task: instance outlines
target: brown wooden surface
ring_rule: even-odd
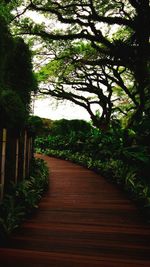
[[[0,267],[7,267],[11,266],[20,267],[99,267],[138,267],[142,266],[146,267],[150,267],[150,226],[143,222],[136,208],[119,189],[100,176],[91,171],[72,163],[58,159],[42,156],[47,162],[51,170],[49,190],[40,203],[38,211],[34,214],[32,218],[26,221],[21,228],[13,235],[7,248],[0,248]]]

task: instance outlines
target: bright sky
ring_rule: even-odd
[[[50,98],[46,98],[44,99],[36,99],[34,103],[34,109],[33,114],[40,117],[44,118],[48,118],[54,120],[58,120],[63,118],[66,119],[81,119],[85,120],[90,121],[90,117],[88,113],[85,109],[79,106],[71,104],[68,100],[64,103],[59,103],[59,105],[55,105],[57,104],[53,101],[53,103]]]

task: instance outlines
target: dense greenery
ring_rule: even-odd
[[[11,161],[12,156],[15,156],[11,141],[16,133],[22,134],[24,127],[28,128],[28,133],[32,134],[31,129],[32,131],[33,125],[29,120],[31,96],[32,92],[36,93],[37,87],[37,83],[33,73],[31,52],[29,47],[21,37],[14,37],[11,33],[9,27],[9,23],[12,18],[10,11],[15,6],[11,3],[15,1],[4,1],[2,0],[0,4],[0,130],[5,127],[8,130],[9,136],[6,146],[5,184],[6,190],[3,198],[0,202],[0,244],[5,241],[5,240],[13,230],[19,226],[20,224],[33,209],[37,207],[40,199],[48,185],[48,170],[45,164],[42,160],[36,160],[33,162],[32,169],[28,178],[16,184],[12,184],[9,172],[13,166],[14,162],[14,157]],[[19,144],[19,149],[22,144],[22,139]],[[20,155],[20,154],[24,152],[19,150]],[[21,163],[20,158],[18,163]],[[7,4],[11,2],[9,6]]]
[[[135,132],[130,131],[128,141],[126,139],[126,131],[122,129],[119,121],[116,121],[107,133],[94,128],[86,122],[80,121],[74,121],[60,120],[53,124],[50,131],[51,134],[47,136],[36,137],[35,143],[36,151],[74,161],[94,170],[99,172],[112,181],[125,189],[136,202],[140,205],[141,209],[145,213],[147,217],[150,216],[150,180],[149,176],[150,170],[150,152],[148,144],[144,143],[146,137],[139,136],[141,144],[137,143]],[[131,147],[130,143],[134,144]],[[62,126],[67,125],[66,128]]]
[[[17,31],[25,35],[33,36],[33,40],[40,44],[40,48],[37,51],[36,59],[42,62],[41,68],[38,68],[37,75],[40,85],[40,91],[44,94],[49,94],[58,100],[67,99],[85,108],[90,115],[93,125],[97,127],[90,130],[76,132],[73,128],[70,132],[61,131],[67,126],[60,128],[57,133],[57,127],[54,135],[53,130],[50,135],[43,139],[43,137],[36,140],[36,144],[43,151],[49,149],[49,153],[70,158],[84,162],[88,166],[93,166],[101,171],[107,176],[113,176],[113,179],[127,187],[138,199],[142,199],[145,205],[149,205],[149,174],[150,152],[149,148],[150,128],[150,47],[149,41],[150,33],[150,11],[149,0],[127,0],[119,1],[117,0],[105,1],[87,0],[43,1],[42,3],[37,0],[27,0],[24,4],[23,14],[28,10],[33,11],[37,14],[42,14],[46,19],[43,23],[39,24],[33,22],[31,18],[22,19],[20,14],[20,24],[17,25]],[[52,18],[58,27],[51,26]]]
[[[34,40],[40,44],[40,48],[37,51],[37,55],[36,59],[47,62],[41,66],[41,68],[38,72],[38,78],[41,83],[41,93],[49,94],[58,99],[67,99],[85,108],[90,115],[94,125],[99,128],[108,129],[114,117],[116,118],[121,117],[128,128],[134,127],[150,116],[150,105],[149,101],[150,89],[150,51],[149,40],[150,32],[149,28],[150,22],[150,13],[149,0],[125,0],[121,1],[115,0],[107,1],[85,0],[45,1],[41,2],[37,0],[28,0],[26,1],[18,1],[25,5],[22,12],[24,16],[26,10],[34,11],[38,15],[42,15],[47,19],[40,24],[33,23],[32,19],[24,18],[16,25],[19,32],[25,35],[30,35],[34,36]],[[54,20],[57,28],[51,24]],[[93,109],[95,105],[97,110]]]
[[[5,196],[0,206],[0,244],[4,242],[8,238],[12,231],[18,227],[21,223],[34,209],[38,208],[38,204],[43,194],[48,187],[48,169],[44,161],[40,159],[35,159],[32,165],[32,170],[29,178],[24,180],[17,184],[11,184],[9,191],[10,193]]]
[[[30,123],[34,123],[33,130],[40,134],[35,143],[38,151],[67,158],[81,163],[102,173],[127,189],[133,197],[141,203],[145,210],[149,210],[150,204],[150,151],[149,147],[150,133],[150,45],[149,41],[150,33],[150,11],[149,0],[110,0],[97,1],[93,0],[58,0],[54,1],[24,0],[2,1],[0,12],[0,104],[2,108],[0,120],[4,126],[24,124],[29,113],[29,107],[31,92],[35,90],[36,84],[31,69],[31,55],[25,42],[20,38],[13,38],[8,29],[8,22],[13,33],[28,37],[28,41],[34,52],[37,69],[37,77],[40,84],[40,93],[48,94],[59,100],[66,99],[85,108],[90,115],[92,123],[96,128],[81,122],[63,120],[51,124],[50,135],[47,136],[49,129],[44,130],[44,123],[38,118],[30,118]],[[44,18],[43,22],[38,24],[28,17],[27,10]],[[9,11],[18,8],[13,14]]]
[[[0,12],[0,111],[0,126],[9,128],[14,127],[21,128],[25,126],[29,115],[30,109],[31,96],[31,92],[36,91],[37,87],[36,81],[32,71],[31,54],[28,46],[21,37],[13,38],[8,28],[7,21]],[[2,8],[2,3],[0,6],[0,11]]]

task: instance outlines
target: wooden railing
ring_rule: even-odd
[[[9,185],[11,181],[15,183],[29,176],[30,169],[30,165],[33,154],[33,139],[31,135],[27,130],[19,131],[13,131],[6,129],[0,129],[0,199],[2,199],[4,195],[8,190]]]

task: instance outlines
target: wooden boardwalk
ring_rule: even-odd
[[[91,171],[72,163],[58,159],[42,156],[48,163],[51,170],[49,190],[40,203],[38,211],[34,214],[32,218],[26,221],[20,229],[13,235],[7,248],[0,248],[0,266],[3,267],[103,267],[150,267],[150,226],[143,222],[135,206],[126,197],[120,190],[100,176]]]

